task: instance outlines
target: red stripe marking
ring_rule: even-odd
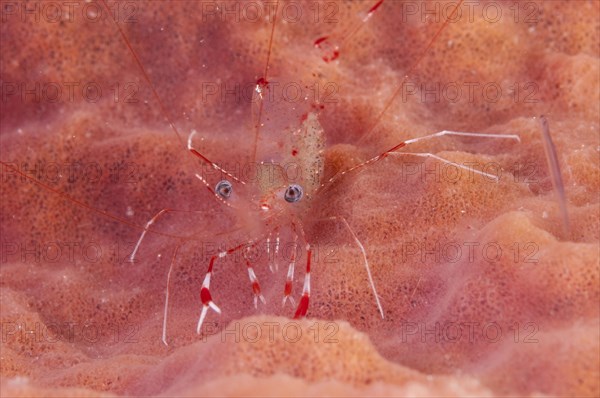
[[[314,45],[315,47],[319,47],[320,43],[321,43],[326,40],[327,40],[328,37],[326,36],[322,36],[324,37],[318,38],[319,39],[315,40]]]
[[[381,155],[380,154],[381,158],[384,158],[388,156],[389,154],[390,153],[395,151],[405,146],[406,144],[405,142],[401,142],[401,143],[386,151]]]
[[[231,249],[227,250],[226,254],[230,254],[238,250],[246,245],[246,243],[243,243]],[[252,246],[254,246],[253,244]]]
[[[256,84],[263,88],[264,88],[270,83],[263,77],[262,77],[258,79]]]
[[[311,260],[312,254],[312,250],[308,250],[307,253],[308,258],[307,261],[306,274],[310,273]]]
[[[399,144],[387,151],[385,152],[392,152],[397,150],[405,146],[406,145],[405,142],[402,142]]]
[[[206,162],[212,165],[214,165],[214,163],[207,158],[195,149],[194,148],[190,148],[190,152],[195,155],[199,157]]]
[[[261,292],[260,286],[259,286],[258,282],[253,282],[252,285],[253,291],[255,295],[259,295]]]
[[[371,8],[368,12],[368,14],[371,14],[376,11],[379,6],[385,1],[383,0],[379,0],[379,2],[377,3],[372,7]]]
[[[307,310],[308,310],[309,300],[309,296],[306,294],[304,294],[301,299],[293,319],[297,319],[306,316]]]
[[[284,294],[285,296],[289,296],[291,294],[292,288],[292,282],[290,281],[286,281],[285,287],[284,290]]]
[[[327,42],[328,38],[328,36],[323,36],[325,37],[318,38],[314,43],[315,48],[317,48],[324,51],[331,49],[333,49],[331,56],[326,55],[322,56],[323,60],[328,63],[338,58],[339,56],[339,50],[336,49],[333,44]]]
[[[212,298],[210,292],[208,288],[202,287],[200,293],[200,297],[203,305],[208,305],[208,303],[212,301]]]
[[[211,273],[212,271],[213,266],[215,261],[217,257],[218,256],[213,256],[210,261],[209,266],[207,273]]]

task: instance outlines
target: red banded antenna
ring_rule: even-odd
[[[404,84],[414,70],[424,58],[443,31],[454,17],[464,0],[459,0],[458,2],[452,11],[448,16],[440,28],[439,28],[423,51],[412,64],[408,69],[397,88],[376,118],[371,128],[369,128],[365,134],[358,140],[358,144],[359,144],[369,137],[381,121],[384,115],[388,110],[401,92]]]
[[[263,72],[263,76],[258,79],[256,83],[256,90],[259,94],[265,89],[269,82],[268,83],[267,77],[274,38],[274,34],[276,25],[277,15],[279,3],[279,0],[276,0],[273,18],[267,53],[267,57],[264,70]],[[260,100],[258,111],[257,121],[255,125],[255,137],[253,145],[252,154],[252,161],[256,163],[256,155],[259,136],[260,132],[260,128],[262,116],[263,104]]]
[[[171,128],[176,135],[181,145],[187,150],[197,157],[211,166],[215,169],[222,171],[239,182],[244,183],[231,174],[220,167],[191,146],[191,134],[189,137],[187,142],[183,140],[181,135],[169,116],[165,106],[158,93],[147,72],[125,33],[120,26],[115,18],[112,14],[105,0],[101,0],[109,15],[111,15],[111,19],[117,28],[123,40],[133,56],[138,67],[149,86],[154,97],[158,103],[162,114],[169,124]],[[193,130],[192,135],[195,134]]]
[[[148,75],[136,52],[134,50],[127,36],[118,23],[106,2],[106,0],[101,0],[108,14],[111,15],[111,19],[117,28],[120,34],[133,56],[137,65],[141,72],[144,78],[150,87],[153,95],[157,101],[163,115],[176,135],[181,145],[186,149],[186,144],[182,137],[179,133],[176,127],[169,116],[165,106],[164,105],[157,92],[154,85]]]

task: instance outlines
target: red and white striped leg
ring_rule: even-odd
[[[312,252],[309,244],[307,242],[306,246],[307,256],[307,262],[302,295],[294,317],[296,319],[306,316],[308,309],[309,304],[310,288],[310,271]]]
[[[256,309],[258,300],[259,298],[263,304],[266,304],[266,301],[264,297],[261,293],[260,285],[252,266],[250,262],[246,259],[247,268],[250,281],[251,282],[254,296],[254,305]]]
[[[201,328],[209,308],[220,314],[221,312],[220,308],[213,302],[210,290],[210,282],[215,261],[243,248],[254,241],[250,241],[212,256],[210,260],[208,269],[201,287],[200,293],[200,297],[202,305],[202,309],[197,326],[197,333],[200,334]]]
[[[284,307],[287,300],[291,302],[292,306],[296,306],[294,298],[291,295],[292,291],[292,287],[294,272],[296,258],[297,248],[298,235],[296,233],[294,236],[294,241],[293,250],[290,263],[288,268],[288,272],[286,277],[286,281],[284,289],[284,296],[282,302],[282,307]]]
[[[201,289],[200,293],[200,297],[202,304],[202,308],[201,312],[197,326],[197,333],[200,334],[201,327],[207,314],[209,308],[220,314],[221,312],[220,308],[212,301],[212,297],[210,291],[210,281],[212,274],[212,270],[215,260],[219,257],[213,256],[210,261],[208,272],[205,276]],[[218,255],[220,258],[222,253]]]

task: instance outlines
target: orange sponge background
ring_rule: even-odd
[[[1,355],[1,396],[196,395],[492,396],[537,394],[591,396],[600,395],[599,331],[600,149],[600,3],[562,1],[464,4],[424,54],[455,2],[399,2],[386,0],[365,24],[361,22],[372,2],[279,2],[272,44],[270,39],[275,2],[129,2],[107,3],[154,86],[150,87],[103,3],[83,3],[60,13],[48,3],[3,3],[1,152],[2,170],[0,293]],[[212,254],[262,236],[267,231],[248,221],[260,213],[239,214],[218,203],[194,175],[205,166],[183,149],[189,132],[196,128],[195,146],[209,159],[243,175],[254,143],[252,91],[258,78],[263,77],[270,48],[267,78],[290,90],[300,87],[319,99],[318,117],[326,135],[324,179],[408,140],[443,130],[519,135],[520,142],[508,139],[447,137],[410,144],[398,152],[429,153],[472,169],[465,170],[425,157],[395,154],[341,177],[314,199],[301,221],[313,250],[311,301],[307,320],[290,320],[296,308],[280,305],[294,238],[288,223],[280,228],[281,249],[275,259],[279,269],[271,274],[263,240],[252,261],[268,304],[255,307],[244,259],[239,252],[217,261],[210,290],[223,315],[210,312],[200,336],[195,330],[200,309],[199,290]],[[539,115],[548,119],[564,182],[570,226],[565,228],[545,157]],[[385,318],[378,312],[359,249],[342,218],[364,246]],[[312,43],[323,35],[339,46],[339,58],[327,64]],[[176,209],[158,220],[143,241],[133,264],[127,260],[147,221],[162,209]],[[299,300],[307,257],[300,241],[292,296]],[[161,341],[167,272],[172,264],[166,347]],[[471,171],[480,170],[496,176],[495,180]]]

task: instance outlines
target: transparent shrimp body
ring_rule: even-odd
[[[293,103],[281,98],[277,99],[273,94],[271,83],[257,85],[252,103],[253,123],[254,134],[256,138],[252,154],[241,168],[245,170],[243,177],[237,176],[205,157],[195,146],[194,139],[196,132],[192,131],[188,139],[188,149],[210,166],[208,172],[196,174],[223,204],[236,210],[238,220],[243,220],[247,223],[254,223],[262,221],[265,227],[289,224],[293,219],[301,220],[322,183],[324,167],[325,145],[324,131],[319,122],[317,113],[312,110],[314,103],[307,98]]]
[[[283,223],[293,216],[300,217],[306,211],[320,184],[323,173],[324,155],[324,141],[323,130],[315,113],[308,113],[298,128],[283,132],[287,137],[278,157],[279,161],[273,159],[261,162],[258,167],[261,172],[261,177],[258,181],[259,189],[261,197],[260,202],[260,208],[264,211],[282,214],[280,218]]]
[[[255,141],[250,166],[252,178],[242,179],[210,160],[194,147],[195,130],[188,137],[188,150],[219,173],[195,174],[213,192],[215,198],[235,213],[238,226],[246,231],[249,239],[212,257],[200,293],[202,307],[197,329],[199,333],[209,308],[220,313],[219,307],[213,302],[210,290],[210,282],[215,262],[236,251],[250,248],[265,240],[269,251],[271,237],[275,234],[278,248],[280,229],[289,228],[296,246],[299,240],[304,243],[307,255],[307,260],[302,297],[296,311],[296,317],[303,316],[307,313],[310,287],[311,246],[305,235],[303,224],[312,201],[322,183],[325,142],[323,129],[319,123],[317,113],[311,110],[316,104],[307,97],[293,103],[275,95],[273,84],[265,82],[257,84],[252,104]],[[292,291],[295,262],[294,253],[288,266],[282,304],[289,300],[295,306]],[[246,259],[249,278],[252,285],[255,307],[259,299],[265,302],[252,262]]]
[[[277,92],[283,81],[268,77],[276,20],[272,19],[266,64],[262,76],[257,80],[252,100],[252,125],[247,127],[249,136],[253,137],[253,145],[246,158],[255,173],[248,179],[236,175],[210,159],[210,151],[205,151],[193,130],[188,136],[187,149],[207,167],[196,175],[216,199],[231,209],[238,225],[228,230],[244,230],[245,237],[233,247],[224,250],[211,257],[200,290],[201,309],[197,329],[199,334],[209,309],[221,312],[211,296],[210,285],[214,264],[229,254],[257,246],[260,241],[267,241],[267,251],[273,234],[278,244],[280,228],[290,228],[294,244],[305,243],[306,265],[302,294],[295,313],[296,317],[304,316],[308,311],[312,249],[302,224],[315,221],[311,216],[311,203],[338,179],[390,156],[415,156],[427,158],[481,175],[497,181],[497,177],[482,171],[474,170],[431,153],[419,153],[405,152],[403,148],[417,142],[449,136],[520,140],[515,134],[491,134],[442,130],[436,133],[406,140],[368,159],[336,173],[327,180],[323,180],[325,143],[323,129],[319,122],[316,110],[321,108],[318,101],[305,94],[292,101],[284,96],[285,92]],[[327,63],[339,58],[344,44],[361,29],[384,1],[380,0],[373,4],[351,27],[348,34],[323,36],[315,41],[315,47],[324,53],[322,59]],[[363,137],[371,139],[383,117],[400,94],[404,83],[457,11],[460,1],[444,23],[436,31],[429,43],[408,68],[401,82],[369,126],[364,129]],[[341,224],[349,235],[360,252],[377,307],[383,319],[384,314],[370,270],[366,250],[346,219],[338,214],[325,218]],[[265,301],[251,261],[245,259],[256,305],[258,300]],[[295,260],[295,256],[289,263],[284,290],[283,305],[288,301],[295,304],[291,294]],[[163,341],[166,345],[166,330],[170,275],[173,267],[174,259],[168,274],[163,329]],[[132,255],[132,259],[148,228],[166,210],[162,210],[148,222]],[[150,86],[154,87],[139,60],[138,64]],[[333,49],[333,56],[327,56],[327,48]],[[158,102],[164,107],[157,93],[153,91]],[[179,138],[176,127],[171,122],[171,127]],[[307,87],[295,82],[301,88]],[[126,41],[124,32],[119,28]]]

